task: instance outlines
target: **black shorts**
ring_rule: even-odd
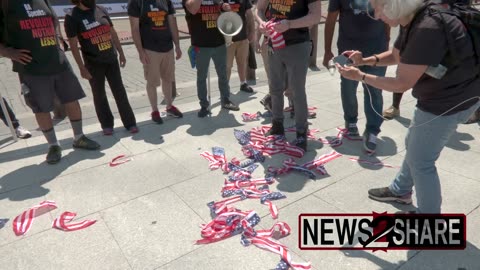
[[[60,73],[52,75],[44,75],[38,76],[22,73],[24,74],[19,74],[20,82],[24,84],[28,87],[28,93],[23,95],[27,105],[32,109],[33,113],[48,113],[54,110],[54,98],[56,95],[62,104],[73,102],[85,97],[85,94],[80,84],[78,79],[73,72],[73,70],[69,67],[68,69]]]

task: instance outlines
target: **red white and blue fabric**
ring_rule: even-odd
[[[21,214],[16,217],[13,222],[13,230],[17,237],[18,236],[25,235],[30,229],[32,225],[35,218],[57,208],[56,202],[52,201],[44,201],[36,205],[25,211]]]
[[[95,220],[87,220],[76,222],[71,222],[75,217],[77,215],[76,213],[68,212],[63,212],[60,217],[54,220],[52,227],[60,230],[67,231],[74,231],[86,228],[92,225],[97,221]]]
[[[242,113],[242,119],[245,123],[246,122],[256,121],[263,117],[263,114],[259,111],[256,113],[246,113],[248,112]]]
[[[274,30],[274,26],[281,22],[276,22],[275,23],[273,19],[269,21],[268,21],[265,26],[266,26],[267,34],[272,43],[272,46],[273,50],[277,50],[285,48],[286,46],[284,38],[282,34],[277,32]]]
[[[317,138],[314,135],[314,134],[319,132],[319,130],[317,129],[308,129],[307,132],[307,137],[314,140]],[[294,127],[289,127],[291,128],[287,128],[286,127],[285,132],[296,132],[296,128]]]
[[[225,155],[225,151],[224,148],[218,147],[213,147],[212,149],[212,153],[206,152],[201,153],[200,155],[209,161],[209,168],[212,170],[222,169],[225,173],[229,172],[228,166],[227,159]]]
[[[347,130],[342,128],[337,128],[338,132],[336,138],[329,140],[330,139],[320,138],[318,139],[324,144],[329,145],[332,147],[338,147],[342,145],[343,143],[343,138],[345,138],[351,141],[362,141],[362,138],[353,138],[348,136],[347,134]]]
[[[283,163],[283,167],[279,168],[269,167],[268,169],[268,173],[274,176],[282,175],[287,173],[291,171],[297,171],[302,173],[306,175],[311,179],[315,179],[316,177],[315,172],[314,174],[313,169],[322,175],[326,175],[328,174],[324,166],[327,163],[337,158],[342,156],[341,154],[333,150],[331,153],[323,155],[315,160],[308,162],[302,165],[298,165],[292,158],[286,159]]]

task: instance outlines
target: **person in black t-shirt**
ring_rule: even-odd
[[[435,164],[445,146],[459,125],[465,122],[471,114],[480,107],[480,78],[472,40],[462,22],[456,17],[449,14],[431,13],[425,7],[424,0],[374,0],[371,5],[375,8],[376,16],[393,27],[400,25],[405,27],[395,42],[393,49],[372,57],[363,58],[361,52],[356,51],[351,53],[350,58],[356,66],[375,64],[379,66],[398,65],[396,75],[392,77],[375,76],[361,72],[358,68],[352,66],[342,67],[337,64],[337,68],[343,77],[358,81],[389,92],[403,93],[412,88],[412,95],[418,100],[406,139],[406,154],[401,169],[389,187],[375,188],[368,191],[370,198],[384,202],[399,202],[408,204],[412,202],[412,190],[415,185],[419,213],[440,213],[442,202],[440,180]],[[457,52],[456,63],[452,63],[450,57],[453,52]],[[448,42],[450,38],[456,42],[451,47]],[[435,46],[431,45],[435,40]]]
[[[144,68],[144,73],[147,84],[146,89],[152,110],[151,117],[152,121],[161,124],[163,121],[158,110],[157,91],[157,87],[161,85],[166,104],[167,114],[179,118],[184,116],[173,104],[173,97],[172,88],[175,81],[175,58],[173,45],[175,45],[176,60],[180,59],[182,55],[179,43],[179,37],[176,19],[174,16],[175,11],[171,0],[129,0],[128,7],[128,13],[132,32],[132,36],[140,58]]]
[[[308,107],[305,87],[311,49],[311,45],[309,33],[309,27],[319,23],[321,19],[321,2],[318,0],[300,0],[294,1],[272,0],[258,0],[256,18],[259,25],[259,31],[270,37],[269,44],[269,54],[268,58],[269,66],[269,86],[272,102],[273,119],[272,120],[272,127],[268,134],[273,135],[284,135],[284,129],[283,124],[284,116],[283,112],[284,102],[283,92],[287,87],[284,82],[287,75],[288,89],[292,91],[293,95],[293,103],[295,110],[295,116],[297,139],[293,142],[297,146],[307,150]],[[280,38],[276,33],[281,34]]]
[[[73,55],[78,65],[82,78],[89,80],[92,90],[95,108],[104,135],[113,135],[114,118],[110,109],[105,89],[105,78],[107,79],[116,102],[124,127],[132,133],[137,133],[138,131],[134,114],[129,102],[125,88],[123,84],[120,70],[120,66],[125,67],[126,60],[117,34],[109,17],[105,9],[95,4],[95,0],[73,0],[71,1],[75,6],[69,14],[66,15],[64,25]],[[80,43],[83,59],[77,47],[77,43]],[[119,62],[117,58],[116,50],[119,54]]]
[[[252,11],[252,5],[249,0],[223,0],[230,5],[232,11],[237,13],[242,18],[243,26],[240,32],[236,36],[232,37],[232,44],[227,44],[227,75],[230,82],[230,77],[234,59],[236,60],[239,78],[241,83],[240,90],[249,93],[253,93],[254,91],[247,83],[247,67],[249,59],[249,44],[255,40],[255,23]]]
[[[220,91],[222,108],[229,110],[239,111],[239,107],[230,101],[230,90],[227,73],[227,49],[225,45],[225,40],[217,27],[217,20],[220,15],[221,11],[230,11],[230,5],[219,0],[181,0],[186,13],[186,19],[191,37],[191,44],[196,52],[195,65],[197,69],[197,94],[200,101],[201,110],[198,113],[198,117],[202,118],[210,114],[209,107],[211,102],[207,97],[207,78],[210,60],[211,58],[214,63],[218,78],[218,86]]]
[[[86,96],[77,78],[73,72],[64,52],[60,46],[60,33],[58,21],[48,0],[2,0],[0,8],[0,55],[10,58],[13,62],[13,70],[18,73],[26,103],[32,110],[35,115],[37,122],[49,145],[49,149],[46,159],[47,163],[52,164],[58,163],[61,159],[61,148],[57,140],[50,113],[54,108],[54,96],[57,96],[64,105],[70,120],[74,135],[73,147],[94,150],[100,149],[100,145],[83,134],[81,109],[78,100]]]

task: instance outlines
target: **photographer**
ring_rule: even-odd
[[[412,94],[418,101],[406,139],[406,155],[400,171],[390,186],[368,190],[370,198],[385,202],[411,203],[412,186],[415,186],[419,213],[441,213],[441,193],[440,182],[435,163],[444,147],[460,123],[464,123],[468,118],[480,105],[478,98],[480,90],[480,80],[472,40],[462,22],[457,18],[446,13],[432,12],[423,7],[430,4],[420,0],[405,1],[401,0],[371,0],[376,16],[393,27],[402,26],[401,32],[395,43],[394,49],[373,57],[363,58],[361,52],[352,52],[350,56],[355,65],[398,65],[396,77],[381,77],[364,73],[355,67],[348,66],[344,67],[337,65],[342,77],[358,81],[389,92],[402,93],[413,87]],[[449,63],[452,52],[447,41],[451,38],[455,40],[456,64]],[[431,46],[433,40],[436,46]]]

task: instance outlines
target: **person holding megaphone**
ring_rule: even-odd
[[[225,39],[218,29],[217,24],[217,20],[222,11],[231,11],[230,5],[220,0],[207,1],[201,0],[181,0],[186,13],[186,19],[191,37],[191,44],[195,52],[194,66],[196,66],[197,72],[197,94],[200,101],[201,108],[198,113],[198,117],[203,118],[210,114],[210,101],[207,97],[207,81],[210,59],[212,59],[214,63],[218,78],[218,86],[220,91],[222,108],[229,110],[238,111],[239,107],[230,101],[230,88],[227,73],[227,49],[225,43]]]

